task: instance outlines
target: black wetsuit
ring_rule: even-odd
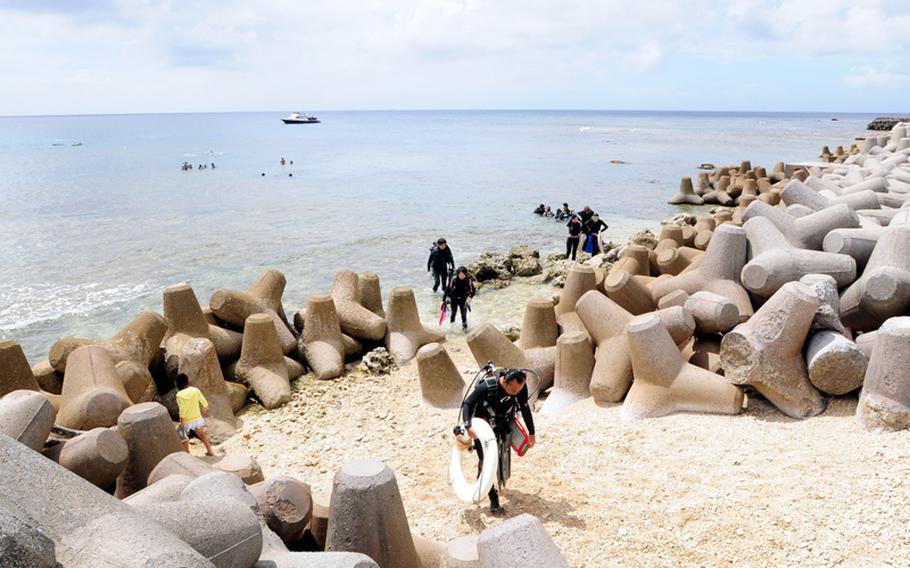
[[[491,391],[485,381],[481,381],[468,396],[464,401],[462,407],[462,415],[465,429],[470,428],[472,417],[481,418],[489,422],[495,433],[500,450],[500,457],[505,452],[510,452],[510,442],[512,419],[516,410],[520,411],[529,435],[534,435],[535,431],[527,384],[514,396],[508,395],[497,380],[495,391]],[[483,449],[479,440],[474,440],[474,446],[478,453],[479,462],[478,471],[482,468],[483,458]],[[503,471],[504,464],[501,458],[498,475],[500,484],[504,483],[508,476],[508,472]],[[497,492],[495,483],[490,492],[491,497],[495,497]]]
[[[472,280],[468,275],[463,279],[456,275],[446,289],[444,299],[449,298],[451,301],[451,307],[450,322],[454,324],[456,316],[456,311],[460,308],[463,327],[467,327],[466,314],[466,302],[475,295],[475,288]]]
[[[579,222],[570,222],[566,224],[568,228],[568,234],[566,242],[566,255],[567,259],[575,260],[579,244],[580,236],[582,229],[582,224]]]
[[[583,225],[582,231],[587,235],[595,235],[592,245],[592,249],[591,254],[594,255],[599,254],[600,250],[599,241],[597,236],[602,229],[606,229],[609,227],[601,219],[595,220],[591,219],[586,222]]]
[[[445,289],[448,285],[448,276],[450,271],[454,270],[454,261],[451,249],[448,244],[444,250],[435,245],[431,250],[427,265],[427,271],[433,270],[434,282],[433,291],[436,292],[441,285]]]

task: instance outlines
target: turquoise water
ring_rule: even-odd
[[[547,253],[563,248],[564,227],[529,213],[539,203],[593,206],[610,226],[606,238],[623,238],[640,226],[652,226],[680,209],[665,204],[682,175],[694,175],[700,162],[735,163],[747,158],[756,164],[814,159],[823,144],[847,143],[864,130],[871,115],[831,115],[533,111],[323,112],[317,125],[282,125],[280,113],[244,113],[0,118],[0,268],[0,336],[19,339],[33,363],[44,356],[52,342],[63,335],[106,337],[143,309],[161,310],[161,289],[171,284],[189,280],[204,304],[216,288],[245,288],[267,267],[279,268],[287,276],[286,311],[302,307],[310,294],[326,291],[338,269],[378,272],[385,292],[398,283],[414,287],[428,321],[439,303],[429,292],[425,265],[429,244],[440,235],[448,238],[460,265],[487,249],[502,249],[525,241]],[[181,162],[215,163],[216,169],[181,171]],[[479,307],[473,317],[497,319],[496,307],[487,303],[487,314]],[[295,162],[281,168],[280,157]]]

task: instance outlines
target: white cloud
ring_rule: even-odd
[[[628,61],[639,69],[647,71],[657,66],[661,61],[663,53],[659,44],[650,40],[627,54]]]
[[[297,108],[363,108],[563,106],[629,107],[653,102],[668,109],[676,99],[659,102],[658,85],[677,84],[697,101],[700,90],[713,93],[759,77],[809,81],[792,66],[800,59],[826,69],[833,81],[853,68],[872,67],[888,75],[879,62],[910,54],[910,6],[876,0],[656,0],[632,3],[621,0],[376,0],[323,2],[287,0],[197,2],[113,0],[86,0],[87,4],[63,2],[40,3],[0,0],[0,69],[8,79],[0,91],[0,113],[31,113],[54,107],[59,112],[101,112]]]
[[[847,75],[843,77],[844,83],[852,87],[863,87],[867,86],[884,87],[890,87],[894,88],[910,84],[910,74],[885,71],[872,66],[868,66],[854,69]]]

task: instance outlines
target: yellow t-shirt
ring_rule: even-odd
[[[201,418],[200,406],[208,406],[207,401],[199,389],[192,386],[179,390],[176,396],[178,405],[180,417],[184,424],[197,420]]]

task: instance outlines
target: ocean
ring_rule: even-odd
[[[32,364],[43,358],[54,341],[62,336],[108,337],[142,310],[161,311],[163,287],[188,280],[203,305],[217,288],[245,289],[266,268],[278,268],[288,279],[283,304],[290,315],[314,293],[327,292],[336,270],[377,271],[385,294],[396,284],[414,288],[426,324],[438,313],[439,297],[432,295],[425,265],[430,246],[437,237],[446,236],[458,264],[466,264],[485,250],[504,250],[524,242],[546,253],[564,250],[564,226],[530,213],[537,204],[591,206],[610,224],[605,237],[619,241],[684,209],[666,204],[684,174],[696,177],[699,163],[737,164],[744,159],[769,167],[776,161],[815,160],[823,144],[846,144],[863,131],[873,115],[562,111],[419,111],[317,112],[321,124],[285,125],[279,120],[287,112],[12,117],[0,117],[0,337],[20,340]],[[520,321],[523,294],[540,293],[519,285],[510,292],[480,292],[473,320]],[[205,170],[181,171],[182,162],[216,164]]]

